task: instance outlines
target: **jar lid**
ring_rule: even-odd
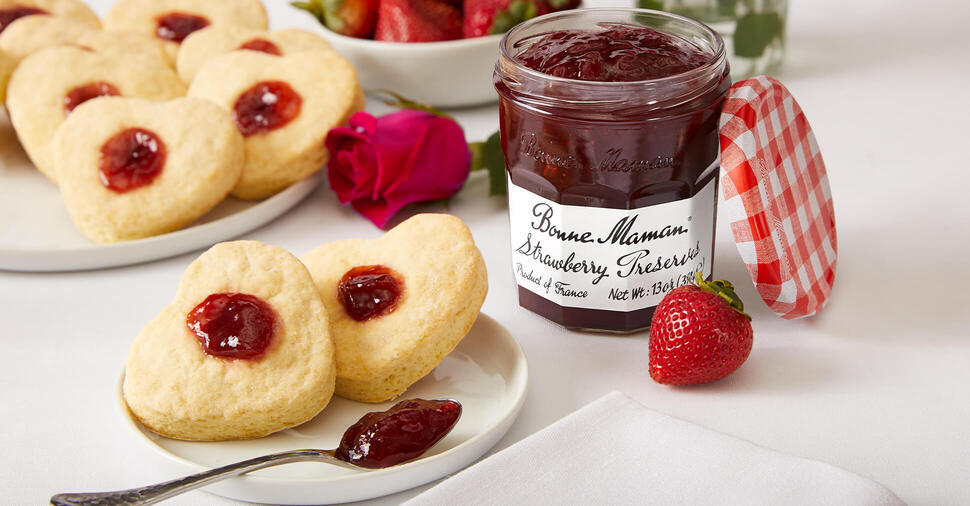
[[[837,258],[836,226],[831,192],[824,163],[813,132],[803,112],[786,87],[772,77],[760,76],[735,83],[728,94],[720,121],[721,167],[721,184],[725,208],[738,249],[760,296],[777,315],[790,319],[811,316],[823,308],[832,290]]]

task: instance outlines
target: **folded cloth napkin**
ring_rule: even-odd
[[[890,490],[871,480],[822,462],[787,455],[653,411],[616,391],[592,403],[531,436],[483,460],[407,502],[407,506],[442,505],[570,505],[656,504],[660,505],[717,504],[903,505]]]

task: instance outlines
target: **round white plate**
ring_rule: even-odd
[[[0,270],[27,271],[69,271],[122,266],[160,259],[204,248],[262,226],[295,206],[318,186],[321,177],[315,176],[296,184],[274,196],[259,202],[251,202],[228,198],[195,224],[182,230],[150,238],[108,245],[96,245],[80,233],[75,227],[60,196],[59,190],[34,167],[24,153],[5,114],[0,114]]]
[[[400,466],[369,472],[349,470],[321,463],[297,463],[266,469],[211,485],[202,490],[241,501],[278,504],[317,504],[346,502],[370,499],[406,490],[452,474],[470,465],[498,442],[512,424],[524,401],[528,375],[526,359],[514,338],[495,320],[482,314],[462,342],[434,371],[414,385],[398,399],[419,398],[454,398],[463,404],[463,414],[453,431],[421,458]],[[398,401],[375,404],[366,404],[335,397],[322,413],[306,424],[257,440],[200,443],[174,440],[158,436],[144,429],[130,414],[123,400],[119,380],[117,396],[125,424],[148,451],[152,461],[161,468],[160,482],[254,457],[281,451],[306,448],[330,449],[337,446],[344,431],[367,412],[385,410]]]

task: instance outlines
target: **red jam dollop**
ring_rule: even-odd
[[[104,96],[121,96],[120,92],[115,86],[110,83],[104,82],[94,82],[72,89],[64,98],[64,105],[65,115],[69,115],[76,107],[85,102],[92,99]]]
[[[419,457],[449,433],[456,424],[462,412],[461,404],[453,400],[429,400],[416,399],[401,401],[385,412],[369,412],[345,432],[335,454],[337,458],[357,466],[372,469],[389,467]]]
[[[151,184],[164,168],[167,152],[165,145],[155,133],[141,128],[131,128],[118,133],[106,142],[101,150],[99,162],[99,177],[104,186],[117,193],[124,193]]]
[[[48,14],[48,12],[42,9],[34,7],[19,5],[15,5],[0,10],[0,34],[11,24],[18,19],[28,16],[33,15]]]
[[[241,45],[238,49],[257,51],[277,56],[281,56],[282,52],[277,45],[270,41],[256,38],[248,41]]]
[[[356,321],[364,321],[393,312],[397,305],[403,291],[403,282],[401,276],[391,269],[383,266],[360,266],[352,269],[343,276],[338,285],[338,298],[344,307],[348,315]]]
[[[270,345],[273,337],[276,319],[276,313],[266,302],[252,295],[237,293],[221,293],[210,295],[187,315],[186,322],[188,327],[198,338],[205,352],[210,355],[222,358],[239,359],[253,359],[262,356]]]
[[[180,12],[172,12],[161,16],[156,19],[157,23],[156,35],[162,39],[180,43],[192,33],[199,30],[207,27],[210,23],[208,19],[197,15]]]
[[[302,107],[302,97],[287,83],[280,81],[269,81],[259,83],[241,94],[234,106],[233,117],[240,132],[246,136],[250,136],[267,132],[283,127],[299,115]]]
[[[701,51],[695,46],[682,39],[651,28],[626,25],[608,25],[608,29],[597,32],[574,30],[557,31],[543,37],[517,56],[516,60],[528,68],[557,77],[588,81],[617,82],[639,81],[667,77],[689,71],[707,64],[713,59],[713,55]]]

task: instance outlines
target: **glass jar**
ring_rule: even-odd
[[[712,269],[719,164],[719,114],[731,82],[723,42],[717,33],[701,23],[675,14],[637,9],[583,9],[547,15],[519,25],[504,36],[494,79],[500,98],[502,144],[508,168],[512,259],[520,305],[567,328],[622,333],[648,328],[656,305],[673,288],[690,282],[697,271],[709,279]],[[707,63],[691,70],[664,78],[627,82],[595,82],[555,77],[526,67],[515,59],[542,35],[561,30],[599,31],[615,23],[649,27],[679,38],[710,55]]]

